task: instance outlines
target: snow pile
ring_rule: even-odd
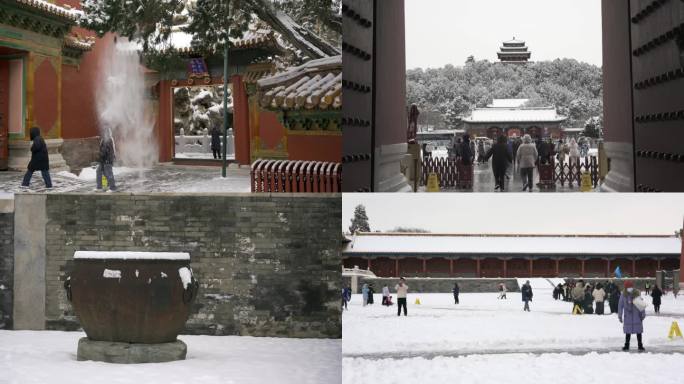
[[[74,254],[74,259],[100,259],[137,260],[189,260],[191,256],[187,253],[159,252],[120,252],[98,251],[76,251]]]
[[[97,384],[120,383],[171,384],[182,383],[205,384],[260,384],[264,383],[297,384],[339,383],[341,375],[341,341],[335,340],[239,337],[233,336],[183,336],[178,337],[189,346],[186,360],[164,363],[136,364],[125,365],[76,360],[76,351],[79,338],[87,336],[81,332],[29,331],[0,331],[0,382],[23,384]]]
[[[57,173],[57,175],[77,180],[86,181],[90,181],[94,182],[96,178],[96,168],[92,167],[83,168],[79,174],[80,175],[76,175],[67,171],[61,171]],[[120,176],[130,174],[139,173],[145,169],[132,168],[128,167],[113,167],[113,172],[115,176]]]
[[[191,284],[192,278],[192,271],[186,267],[183,267],[178,270],[180,278],[184,289],[188,289],[186,288]]]
[[[104,269],[103,273],[103,277],[106,278],[110,278],[121,279],[121,271],[119,270],[114,270]]]

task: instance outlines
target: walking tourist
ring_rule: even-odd
[[[599,283],[596,287],[592,293],[593,298],[596,303],[596,308],[595,313],[598,315],[603,315],[604,313],[604,303],[606,295],[606,293],[601,283]]]
[[[651,291],[650,285],[649,282],[646,282],[645,285],[645,293],[646,295],[650,295]]]
[[[619,299],[620,299],[621,294],[619,289],[615,283],[613,282],[610,283],[611,287],[609,290],[609,304],[611,312],[611,314],[614,314],[618,312]]]
[[[656,283],[651,293],[652,301],[656,315],[660,313],[661,299],[663,293],[660,289]]]
[[[512,160],[512,155],[508,147],[505,135],[500,135],[497,140],[497,143],[492,146],[485,155],[485,161],[492,157],[492,168],[495,180],[495,190],[505,191],[505,174],[508,167]]]
[[[459,296],[460,290],[459,286],[457,282],[455,282],[452,290],[454,298],[455,304],[459,304]]]
[[[40,171],[46,187],[48,189],[52,189],[52,183],[49,171],[49,159],[47,146],[44,140],[41,136],[39,127],[32,127],[30,130],[30,138],[32,142],[31,149],[31,157],[27,171],[24,176],[21,187],[23,189],[28,189],[29,187],[32,176],[35,171]]]
[[[573,138],[572,138],[569,145],[569,160],[571,165],[575,164],[579,164],[580,156],[579,147],[575,139]]]
[[[462,165],[468,166],[472,165],[474,157],[474,153],[471,149],[471,144],[469,135],[463,135],[463,141],[460,145],[459,153],[461,158]]]
[[[583,280],[579,280],[575,285],[571,292],[571,296],[573,301],[573,308],[572,313],[575,314],[575,313],[580,314],[582,313],[583,304],[584,296],[584,291],[585,289]]]
[[[213,159],[222,159],[221,142],[221,131],[217,126],[213,126],[211,133],[211,148],[213,155]]]
[[[518,147],[516,158],[517,156],[517,163],[521,173],[523,184],[523,192],[529,188],[529,192],[533,192],[533,180],[534,168],[538,158],[538,153],[537,149],[533,143],[530,135],[526,134],[523,138],[523,144]]]
[[[638,348],[639,351],[645,351],[642,340],[643,326],[643,321],[646,315],[645,310],[637,307],[639,301],[643,302],[639,291],[633,288],[633,281],[626,281],[624,285],[624,289],[619,301],[618,314],[619,321],[623,324],[623,331],[625,334],[625,343],[622,351],[629,351],[631,334],[637,334]]]
[[[368,304],[370,305],[374,304],[374,292],[375,294],[374,288],[372,283],[368,285]]]
[[[486,154],[483,140],[479,140],[478,143],[478,164],[481,164],[485,162],[485,154]]]
[[[107,181],[107,185],[110,191],[115,191],[117,190],[113,172],[113,165],[115,158],[115,153],[113,141],[110,132],[105,132],[102,136],[99,149],[99,163],[96,172],[96,183],[97,191],[103,191],[103,174]]]
[[[522,299],[524,303],[524,311],[530,311],[529,304],[530,301],[532,301],[533,294],[529,279],[527,280],[525,284],[524,283],[521,289]]]
[[[351,299],[351,293],[352,295],[351,288],[346,286],[342,289],[342,308],[346,310],[348,310],[348,303]]]
[[[363,284],[362,288],[363,306],[364,306],[368,305],[369,289],[367,284]]]
[[[506,287],[504,283],[500,283],[499,286],[499,294],[498,299],[506,299],[507,288]]]
[[[593,292],[591,285],[586,285],[585,287],[583,305],[583,309],[585,314],[593,314],[593,301],[592,290]]]
[[[385,284],[382,289],[382,297],[383,295],[382,301],[382,305],[388,306],[389,305],[388,302],[390,296],[390,292],[388,286]]]
[[[407,299],[408,285],[405,284],[405,279],[402,277],[399,282],[395,287],[397,294],[397,301],[398,307],[397,316],[400,316],[402,307],[403,307],[404,311],[404,315],[407,316]]]

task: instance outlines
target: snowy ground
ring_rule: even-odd
[[[76,360],[77,341],[85,334],[78,332],[37,331],[0,331],[0,383],[7,384],[58,383],[71,384],[127,383],[164,384],[194,384],[307,383],[339,383],[341,373],[340,340],[328,340],[203,336],[179,336],[189,347],[186,361],[153,364],[123,365],[87,361],[81,362]]]
[[[407,381],[426,383],[443,383],[459,376],[463,382],[535,382],[574,383],[584,381],[594,372],[610,372],[611,381],[635,382],[658,377],[658,382],[681,382],[681,364],[684,360],[684,340],[666,338],[673,320],[684,326],[684,298],[674,299],[671,294],[664,297],[660,316],[654,316],[652,306],[647,309],[644,340],[648,353],[629,355],[619,351],[624,341],[621,325],[615,315],[570,315],[572,303],[552,300],[550,285],[546,290],[543,282],[533,281],[534,297],[530,312],[523,312],[520,293],[508,293],[508,300],[497,300],[497,292],[460,294],[460,305],[454,305],[452,294],[408,294],[408,317],[396,317],[396,305],[389,308],[379,305],[381,297],[376,295],[375,305],[363,307],[360,295],[354,296],[348,310],[343,313],[343,383],[367,382],[377,384]],[[639,364],[636,370],[624,370],[632,361]],[[420,299],[421,305],[415,305],[416,297]]]
[[[221,167],[191,166],[161,165],[147,169],[136,169],[121,167],[115,167],[114,171],[117,184],[125,192],[143,193],[154,192],[201,192],[212,193],[235,192],[250,192],[250,170],[248,166],[239,167],[235,164],[231,164],[228,169],[226,178],[221,178]],[[95,181],[95,170],[91,168],[86,168],[77,175],[66,172],[51,173],[54,188],[50,193],[63,193],[72,192],[85,193],[94,192],[96,186]],[[0,172],[0,193],[12,193],[21,192],[19,187],[24,174],[20,172]],[[44,185],[40,173],[34,173],[30,188],[32,192],[44,191]]]

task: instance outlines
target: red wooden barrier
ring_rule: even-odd
[[[250,173],[251,177],[251,192],[293,192],[326,193],[341,192],[341,164],[329,162],[292,160],[278,160],[258,159],[252,164]]]

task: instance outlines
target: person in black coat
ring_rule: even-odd
[[[621,294],[616,284],[612,282],[610,284],[611,286],[609,292],[609,306],[611,311],[611,315],[618,312],[619,299]]]
[[[485,162],[491,157],[493,158],[492,167],[495,179],[495,190],[505,191],[505,184],[504,182],[507,169],[512,162],[512,154],[507,143],[507,138],[502,135],[497,138],[497,142],[493,145],[485,156]]]
[[[463,136],[463,140],[460,146],[459,154],[461,159],[462,164],[465,166],[469,166],[473,164],[474,156],[474,152],[473,154],[471,147],[470,138],[467,134]]]
[[[106,131],[103,135],[101,139],[99,151],[99,163],[96,172],[97,191],[101,191],[103,187],[102,184],[102,175],[107,179],[107,183],[111,191],[116,191],[117,189],[113,171],[113,165],[115,158],[115,152],[113,140],[110,133]]]
[[[52,183],[49,171],[49,159],[47,146],[44,140],[41,136],[39,127],[32,127],[30,130],[30,140],[32,141],[31,150],[31,159],[28,165],[28,168],[22,182],[22,189],[28,189],[32,176],[35,171],[40,171],[47,189],[52,189]]]
[[[455,304],[459,304],[459,296],[460,290],[459,286],[457,282],[455,282],[452,290],[455,302]]]
[[[524,305],[524,311],[530,311],[529,304],[530,301],[532,301],[533,294],[531,286],[529,280],[521,287],[522,300],[525,304]]]
[[[215,126],[211,132],[211,149],[213,153],[213,159],[222,159],[221,142],[222,141],[221,134],[221,130]]]
[[[375,292],[372,284],[369,284],[368,289],[368,300],[367,304],[372,305],[370,304],[374,304],[374,300],[373,296]]]
[[[663,294],[662,290],[657,286],[659,285],[655,285],[651,291],[652,301],[656,315],[660,313],[661,299],[661,298]]]

